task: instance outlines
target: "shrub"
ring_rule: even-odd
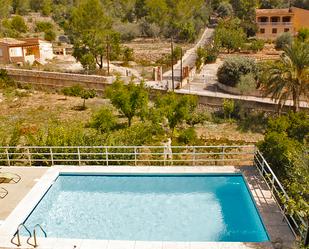
[[[197,134],[194,128],[189,128],[184,130],[180,133],[180,134],[178,138],[178,141],[181,143],[187,144],[194,145],[198,139]]]
[[[121,36],[121,40],[124,41],[130,41],[136,38],[137,37],[141,36],[141,31],[140,33],[139,25],[134,23],[121,23],[116,25],[115,26],[115,31],[119,32]]]
[[[236,85],[239,81],[241,76],[244,75],[251,73],[255,76],[257,75],[257,66],[254,60],[253,59],[239,56],[237,56],[226,59],[222,66],[219,68],[217,74],[219,82],[226,85],[230,86],[235,87]]]
[[[112,111],[111,108],[106,107],[102,107],[98,112],[93,115],[90,123],[90,127],[94,128],[103,133],[109,132],[111,130],[116,126],[117,122],[115,116],[114,116]]]
[[[239,91],[243,94],[247,94],[255,90],[256,90],[257,85],[256,76],[255,76],[251,73],[245,75],[241,75],[240,79],[236,86]]]
[[[259,39],[252,41],[250,45],[249,49],[255,52],[261,51],[264,47],[265,43],[264,40],[260,39]]]
[[[71,87],[67,87],[62,89],[62,93],[66,96],[80,96],[81,92],[84,90],[83,87],[82,87],[79,85],[75,85]]]
[[[145,18],[142,18],[139,25],[140,31],[143,36],[150,37],[155,37],[155,38],[159,36],[160,32],[160,28],[157,24],[148,22]]]
[[[205,61],[205,63],[211,63],[216,62],[217,58],[219,54],[219,51],[217,47],[213,46],[208,46],[210,47],[206,47],[206,54],[204,59]]]
[[[228,116],[229,120],[231,120],[232,114],[235,110],[235,103],[233,99],[224,99],[223,104],[224,117],[226,120]]]
[[[179,25],[179,30],[178,37],[177,37],[179,41],[192,42],[196,39],[196,32],[193,24],[189,22],[188,22],[183,25]]]
[[[40,22],[36,22],[36,24],[35,31],[38,32],[45,32],[45,31],[53,29],[53,24],[51,22],[43,21],[38,21]]]
[[[0,88],[6,88],[11,86],[15,86],[15,82],[9,77],[6,70],[4,69],[0,69]]]
[[[11,21],[11,27],[17,31],[21,33],[26,33],[28,30],[28,28],[25,22],[23,17],[17,15],[13,17]]]
[[[297,38],[301,41],[305,42],[306,41],[309,39],[309,28],[302,27],[298,32]]]
[[[123,52],[123,61],[126,63],[130,61],[133,61],[134,59],[134,51],[133,49],[128,47],[124,47],[122,54]]]
[[[217,8],[217,12],[219,16],[220,17],[224,18],[225,17],[229,17],[233,15],[233,9],[232,5],[228,2],[221,2]]]
[[[285,33],[284,33],[277,38],[275,42],[275,48],[278,49],[282,49],[286,46],[287,46],[291,45],[293,41],[293,37],[292,37],[291,33],[287,32]]]
[[[48,41],[54,41],[56,38],[56,33],[52,30],[46,30],[44,35],[44,39]]]

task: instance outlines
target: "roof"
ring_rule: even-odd
[[[19,40],[12,38],[0,38],[0,43],[6,44],[10,46],[19,45],[21,45],[25,43],[24,41]]]
[[[272,14],[280,14],[293,15],[292,10],[289,8],[284,8],[280,9],[256,9],[256,14],[260,14],[258,15],[265,14],[265,15]]]

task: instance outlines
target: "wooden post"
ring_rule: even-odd
[[[137,151],[136,147],[134,147],[135,161],[135,166],[137,166]]]

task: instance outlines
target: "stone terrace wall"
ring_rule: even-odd
[[[78,84],[87,89],[94,89],[100,92],[104,91],[105,87],[113,82],[117,78],[114,76],[104,76],[88,75],[65,73],[51,72],[30,70],[18,69],[12,69],[6,68],[8,75],[12,78],[17,82],[21,84],[31,84],[37,88],[47,88],[56,89],[73,86]],[[131,79],[128,77],[119,77],[126,82],[127,82]]]

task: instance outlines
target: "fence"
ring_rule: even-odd
[[[308,225],[304,219],[295,213],[291,215],[287,213],[286,207],[283,202],[283,198],[289,201],[289,197],[278,179],[262,155],[260,151],[256,150],[254,157],[254,164],[263,178],[267,185],[271,191],[273,197],[276,201],[281,212],[287,222],[293,233],[296,237],[299,236],[302,240],[307,241],[308,231],[309,230]]]
[[[257,169],[269,188],[283,215],[295,236],[298,236],[305,240],[308,235],[308,224],[297,214],[289,215],[282,200],[282,197],[289,199],[288,195],[265,159],[255,146],[151,146],[76,146],[70,147],[66,146],[58,147],[28,147],[0,147],[0,165],[13,166],[23,165],[36,166],[49,166],[62,165],[89,166],[93,165],[110,166],[201,166],[216,165],[220,166],[229,165],[254,165]]]
[[[255,146],[172,146],[172,147],[158,146],[79,146],[75,147],[0,147],[0,165],[46,166],[63,165],[77,165],[81,166],[86,165],[121,166],[163,166],[167,165],[184,166],[217,165],[245,165],[252,164]]]

